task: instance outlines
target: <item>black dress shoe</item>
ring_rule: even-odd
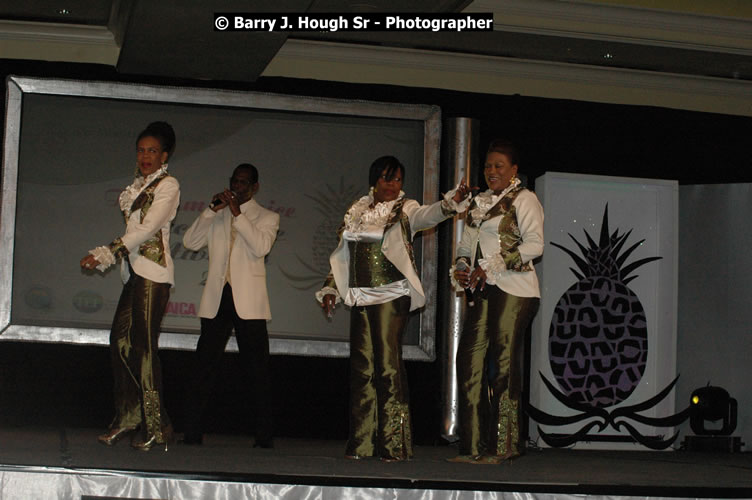
[[[270,437],[270,439],[265,439],[261,440],[257,439],[254,444],[252,448],[260,448],[269,449],[273,448],[273,441]]]

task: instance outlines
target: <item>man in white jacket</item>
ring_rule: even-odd
[[[254,447],[272,448],[272,416],[269,365],[269,343],[266,323],[271,317],[266,281],[265,256],[270,252],[279,228],[279,215],[260,206],[253,198],[259,188],[257,168],[250,164],[240,164],[233,172],[229,188],[215,195],[209,208],[205,209],[185,233],[183,243],[186,248],[196,251],[208,245],[209,255],[209,269],[199,309],[201,332],[197,347],[197,363],[192,393],[188,395],[188,405],[184,441],[188,444],[201,444],[203,440],[201,420],[216,379],[225,348],[234,327],[243,367],[250,371],[253,390],[256,441]]]

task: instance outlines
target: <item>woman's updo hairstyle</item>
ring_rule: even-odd
[[[401,174],[403,183],[405,179],[405,169],[398,159],[392,156],[383,156],[376,159],[372,164],[369,171],[369,186],[374,187],[382,175],[385,174],[387,180],[391,180],[397,174],[397,170]]]
[[[136,142],[138,143],[143,137],[153,137],[159,141],[163,151],[168,152],[168,158],[171,156],[175,148],[176,138],[173,128],[169,123],[161,121],[151,122],[139,135]]]
[[[512,165],[519,165],[520,159],[519,152],[515,145],[510,141],[506,139],[496,139],[491,142],[488,149],[487,154],[493,152],[503,154],[507,156]]]

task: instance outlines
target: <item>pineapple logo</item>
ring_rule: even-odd
[[[327,184],[320,190],[311,195],[304,195],[314,202],[315,209],[322,217],[321,221],[314,232],[310,248],[311,254],[303,258],[296,252],[295,256],[303,271],[291,271],[279,266],[280,271],[291,282],[291,286],[299,290],[307,290],[321,286],[330,270],[329,257],[338,244],[338,230],[343,221],[343,216],[354,200],[358,198],[360,189],[353,185],[345,185],[344,177],[341,176],[337,187]]]
[[[600,239],[597,244],[585,230],[588,248],[569,235],[584,256],[580,258],[575,252],[552,241],[552,245],[565,251],[580,270],[570,269],[579,280],[562,295],[554,310],[549,333],[550,365],[557,382],[567,396],[574,401],[597,407],[609,407],[627,399],[638,385],[645,371],[648,349],[647,321],[643,307],[638,297],[627,285],[636,275],[629,276],[635,269],[662,257],[649,257],[624,265],[630,254],[646,240],[639,241],[621,252],[632,231],[620,235],[618,229],[609,235],[608,218],[608,208],[606,204],[601,229]]]
[[[625,265],[626,260],[645,240],[641,240],[623,250],[632,230],[622,234],[617,230],[610,234],[608,224],[608,206],[606,204],[598,243],[585,231],[587,247],[569,234],[583,256],[559,244],[551,243],[571,256],[578,269],[569,268],[578,279],[560,298],[554,310],[549,331],[549,362],[559,388],[541,373],[542,382],[559,402],[580,413],[564,416],[550,415],[528,404],[527,413],[540,424],[556,426],[588,421],[581,429],[571,434],[546,433],[538,426],[539,435],[548,445],[556,447],[569,446],[581,440],[589,440],[588,432],[597,427],[599,433],[610,426],[619,431],[623,428],[640,444],[653,449],[665,449],[676,440],[678,432],[664,440],[662,436],[643,436],[629,420],[658,427],[676,426],[689,416],[689,408],[672,416],[657,418],[642,415],[638,412],[652,408],[668,395],[678,380],[678,376],[661,392],[643,402],[610,411],[606,409],[627,399],[639,384],[645,370],[648,351],[647,319],[639,297],[626,285],[639,276],[630,274],[640,267],[662,257],[648,257]]]

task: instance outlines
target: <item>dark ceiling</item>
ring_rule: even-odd
[[[27,0],[23,2],[6,2],[0,8],[0,19],[9,20],[108,26],[120,48],[117,70],[122,73],[227,81],[255,81],[288,38],[375,45],[477,54],[534,60],[616,67],[670,73],[718,77],[728,79],[752,80],[752,56],[721,50],[696,50],[638,43],[614,42],[591,38],[557,36],[501,30],[463,33],[345,32],[268,33],[263,32],[222,33],[214,31],[212,21],[214,12],[337,12],[348,13],[401,12],[461,12],[472,0],[413,0],[406,2],[394,0],[258,0],[251,2],[238,0],[208,1],[162,0],[158,2],[142,0]]]

